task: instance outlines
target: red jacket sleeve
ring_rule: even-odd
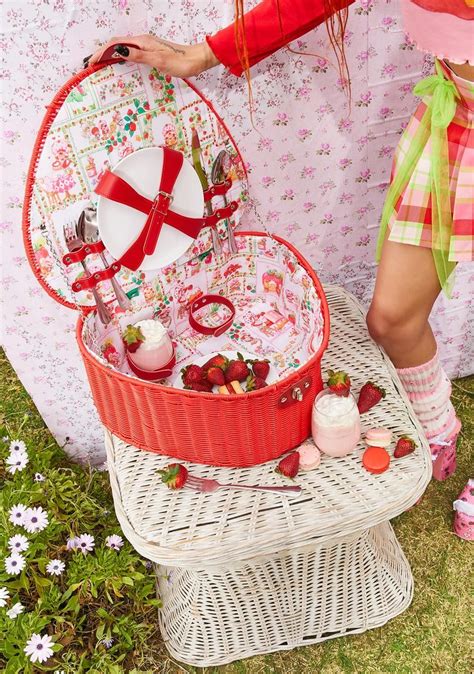
[[[324,0],[263,0],[255,8],[245,14],[245,31],[250,64],[252,66],[273,53],[286,44],[306,33],[320,24],[325,20]],[[235,42],[234,23],[215,34],[206,38],[209,45],[218,60],[226,66],[233,74],[240,76],[243,71],[239,58]],[[351,4],[355,0],[339,0],[339,5],[341,9]],[[281,20],[278,14],[279,9]]]

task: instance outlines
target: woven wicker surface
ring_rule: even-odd
[[[206,495],[184,490],[172,492],[161,483],[157,470],[170,461],[164,457],[137,449],[106,433],[106,445],[111,482],[117,514],[125,534],[135,548],[146,557],[161,564],[193,568],[206,568],[210,565],[226,564],[305,545],[316,536],[320,542],[363,530],[388,520],[408,508],[421,496],[431,478],[431,457],[429,448],[391,363],[370,339],[366,329],[363,310],[353,297],[340,288],[328,287],[326,291],[331,315],[331,341],[323,360],[323,368],[342,368],[350,373],[355,392],[368,379],[378,382],[387,392],[388,397],[362,417],[363,429],[378,426],[388,427],[397,435],[408,433],[418,442],[418,449],[412,455],[392,462],[389,470],[381,475],[370,475],[361,465],[362,445],[350,456],[340,459],[325,456],[317,470],[299,474],[297,480],[303,489],[302,497],[291,499],[275,494],[225,490]],[[285,484],[289,483],[274,471],[276,461],[250,468],[238,469],[217,468],[200,465],[188,465],[189,470],[196,475],[249,484]]]
[[[408,564],[388,522],[369,530],[337,541],[311,545],[227,567],[212,567],[203,571],[155,566],[158,590],[163,603],[159,619],[163,639],[171,655],[183,662],[199,666],[212,666],[255,655],[318,642],[331,638],[358,633],[383,624],[407,608],[412,598],[412,578]]]

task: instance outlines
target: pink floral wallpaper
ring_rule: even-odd
[[[323,282],[340,284],[368,304],[375,278],[374,248],[384,193],[389,176],[393,149],[416,103],[410,91],[417,80],[432,68],[429,59],[415,50],[402,31],[398,0],[359,0],[351,8],[347,45],[352,81],[352,104],[350,108],[339,86],[324,26],[306,35],[253,70],[254,116],[252,125],[248,109],[246,84],[220,68],[197,78],[195,82],[224,118],[248,165],[250,188],[258,213],[244,225],[267,229],[292,241],[313,264]],[[2,7],[3,105],[1,115],[1,162],[3,171],[0,227],[2,232],[2,341],[11,362],[55,437],[76,458],[98,464],[104,460],[102,432],[89,392],[74,336],[76,315],[47,296],[35,280],[26,261],[21,234],[21,214],[24,182],[35,136],[47,104],[64,81],[80,68],[84,56],[92,52],[95,44],[115,34],[151,32],[182,42],[198,41],[233,19],[233,0],[73,0],[11,0]],[[474,288],[472,266],[459,266],[453,300],[439,300],[432,319],[445,365],[452,376],[471,373],[474,359],[474,325],[468,303]]]

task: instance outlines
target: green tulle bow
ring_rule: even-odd
[[[429,139],[431,138],[431,151],[430,182],[432,206],[432,251],[436,269],[441,286],[447,295],[450,296],[454,270],[457,263],[449,261],[449,251],[452,228],[452,215],[449,185],[449,154],[447,129],[455,114],[459,94],[454,83],[445,77],[441,65],[436,61],[436,73],[420,81],[414,88],[413,93],[420,97],[431,97],[427,103],[427,108],[421,120],[417,130],[389,188],[383,210],[376,255],[379,262],[389,222],[400,196],[405,190],[412,176],[417,163]]]

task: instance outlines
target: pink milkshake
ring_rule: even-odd
[[[139,345],[134,351],[129,351],[127,355],[134,365],[145,371],[156,371],[168,364],[173,355],[173,345],[166,329],[159,320],[148,319],[137,322],[133,327],[140,330]]]
[[[360,438],[360,417],[355,400],[351,394],[346,397],[339,396],[326,389],[321,392],[314,401],[312,415],[312,434],[315,444],[321,451],[330,456],[339,457],[345,456],[354,450]]]

